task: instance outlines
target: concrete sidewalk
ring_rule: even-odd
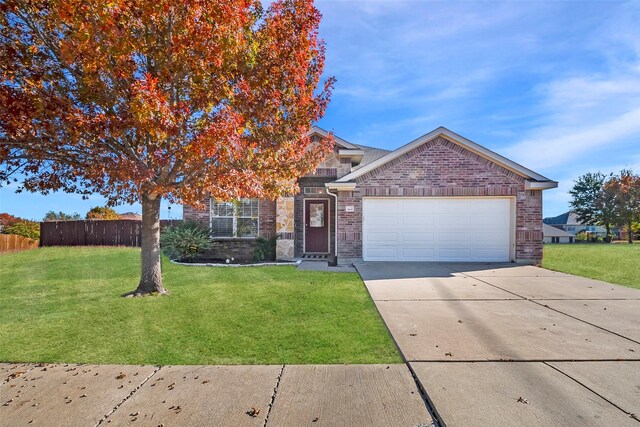
[[[557,426],[640,426],[640,291],[606,283],[529,266],[509,264],[384,263],[366,263],[356,266],[393,337],[426,393],[431,409],[440,423],[452,426],[502,425],[509,426],[550,425]]]
[[[0,364],[1,383],[0,388],[0,426],[122,426],[285,426],[393,426],[424,427],[434,425],[413,377],[406,365],[287,365],[263,366],[161,366]]]

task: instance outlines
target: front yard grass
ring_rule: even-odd
[[[226,364],[395,363],[402,360],[357,273],[331,273],[298,271],[292,266],[233,268],[215,268],[180,266],[163,259],[164,282],[171,295],[159,297],[123,298],[119,295],[136,288],[139,275],[139,250],[128,248],[87,248],[57,247],[0,255],[0,362],[43,362],[141,364]]]
[[[553,270],[582,276],[634,288],[640,289],[640,276],[638,269],[640,262],[640,244],[553,244],[544,246],[543,267]]]

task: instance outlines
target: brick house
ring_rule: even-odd
[[[209,209],[199,210],[184,206],[184,219],[200,221],[210,226],[215,240],[214,251],[218,257],[250,258],[257,236],[271,237],[278,234],[277,259],[288,260],[309,256],[325,256],[342,264],[360,261],[391,261],[510,262],[536,263],[542,259],[542,190],[558,187],[556,183],[445,128],[441,127],[393,151],[389,151],[351,143],[336,137],[334,151],[314,173],[299,179],[300,194],[275,200],[244,200],[234,204],[208,201]],[[329,133],[315,126],[311,131],[312,138],[325,138]]]

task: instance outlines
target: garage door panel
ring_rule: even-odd
[[[475,258],[479,261],[489,261],[505,257],[508,257],[508,250],[506,253],[504,248],[500,247],[490,248],[485,247],[476,249],[475,254]]]
[[[469,232],[446,231],[442,231],[438,233],[439,238],[438,242],[466,242],[470,240],[471,233]]]
[[[458,198],[363,198],[363,259],[373,261],[391,261],[396,260],[419,261],[508,261],[510,257],[511,231],[511,201],[506,198]]]
[[[418,248],[404,247],[399,249],[399,253],[402,258],[403,259],[411,261],[430,261],[435,260],[435,250],[432,248]]]
[[[419,227],[436,226],[436,216],[426,213],[422,215],[416,214],[407,214],[405,210],[405,213],[401,217],[400,223],[405,226],[410,227]],[[415,210],[415,208],[408,207],[407,209]]]
[[[447,226],[459,226],[463,227],[471,224],[469,215],[463,215],[448,213],[444,210],[438,218],[438,225],[446,227]]]
[[[502,228],[503,224],[508,221],[509,215],[505,213],[506,214],[497,214],[493,215],[487,214],[476,214],[471,218],[469,218],[471,226],[481,226],[484,228]]]
[[[398,232],[381,232],[371,231],[368,235],[368,241],[373,242],[393,242],[398,240]]]
[[[498,245],[509,245],[509,236],[498,232],[475,232],[473,237],[473,241],[477,243],[483,244]]]
[[[371,223],[370,225],[379,227],[392,226],[398,225],[400,218],[396,214],[392,215],[381,215],[375,216],[371,218]]]
[[[413,243],[418,242],[431,242],[435,241],[435,232],[402,232],[402,242],[409,242]]]
[[[375,248],[371,248],[366,250],[365,254],[365,258],[373,261],[380,260],[397,259],[399,255],[398,249],[396,247],[388,246],[389,247]]]
[[[469,248],[455,247],[438,247],[438,256],[439,260],[450,261],[463,261],[467,260],[472,259],[471,251]]]

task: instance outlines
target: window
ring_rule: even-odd
[[[559,243],[559,237],[552,237],[552,243]]]
[[[324,206],[323,202],[318,204],[312,203],[309,205],[310,211],[310,227],[315,228],[320,228],[324,227]]]
[[[259,203],[257,199],[244,199],[234,202],[221,202],[211,201],[211,231],[213,237],[255,237],[258,233],[258,221]]]

